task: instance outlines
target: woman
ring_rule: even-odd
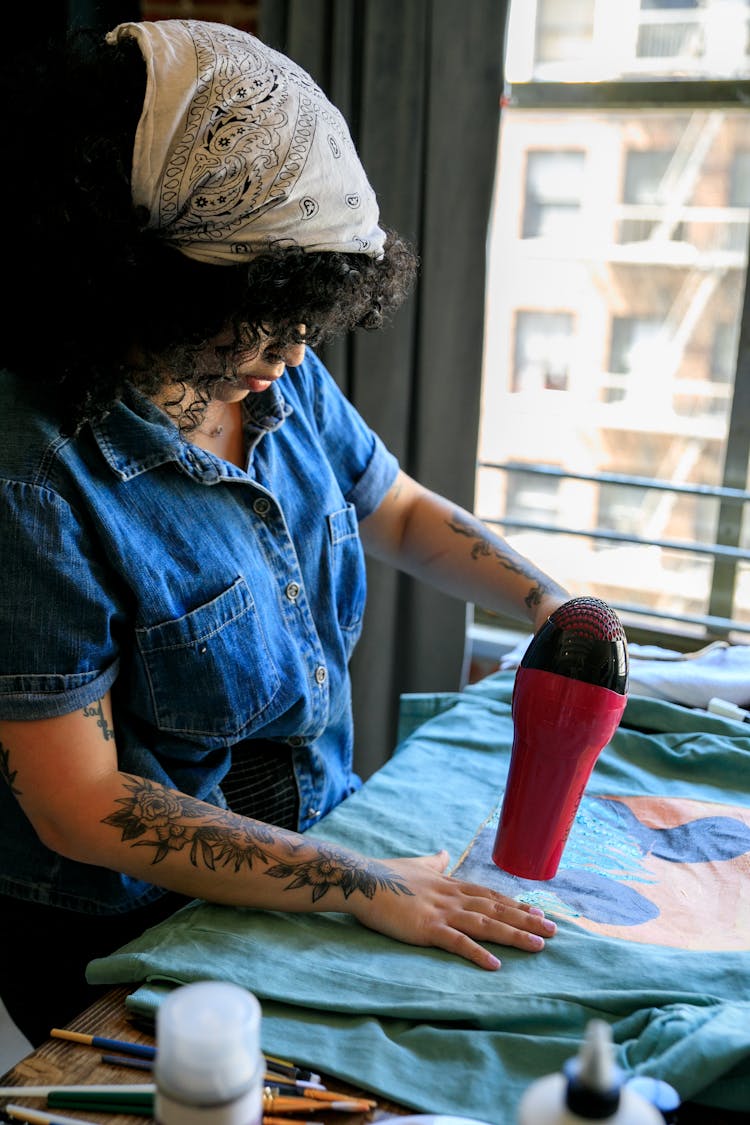
[[[0,991],[12,1016],[34,1044],[85,1004],[84,967],[191,898],[267,909],[348,911],[365,925],[409,943],[441,947],[490,970],[500,966],[486,941],[537,952],[556,928],[539,911],[444,875],[448,855],[375,860],[310,840],[301,834],[357,788],[347,663],[359,633],[365,597],[362,549],[461,598],[513,613],[536,629],[568,595],[476,520],[408,477],[339,391],[308,345],[337,331],[378,327],[409,291],[416,264],[410,247],[380,226],[377,204],[340,114],[295,63],[231,27],[194,21],[122,24],[102,42],[85,35],[10,86],[9,151],[25,154],[31,174],[4,185],[6,208],[23,199],[23,222],[9,224],[5,261],[18,268],[3,333],[0,535],[5,559],[0,618],[6,643],[0,661],[0,888],[4,924]],[[36,274],[20,263],[43,263],[52,299],[40,301]]]

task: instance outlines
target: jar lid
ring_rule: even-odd
[[[253,1081],[261,1065],[260,1038],[261,1008],[256,996],[239,986],[226,982],[203,981],[180,986],[164,1000],[157,1011],[156,1024],[157,1053],[154,1074],[157,1088],[176,1100],[195,1105],[219,1104],[239,1097]]]

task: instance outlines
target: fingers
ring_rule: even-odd
[[[517,931],[521,940],[504,941],[503,944],[511,944],[520,948],[543,948],[543,943],[525,941],[524,934],[546,938],[554,936],[558,927],[552,920],[548,919],[539,907],[519,902],[512,898],[478,885],[470,884],[459,884],[467,898],[465,908],[491,920],[495,919],[507,925],[511,931]]]
[[[457,913],[451,920],[454,927],[475,939],[500,944],[530,952],[538,952],[544,948],[546,939],[554,936],[557,926],[541,913],[534,913],[484,899],[468,899],[463,910]]]
[[[485,943],[499,944],[532,953],[540,952],[545,947],[545,939],[553,936],[556,931],[556,924],[545,917],[538,908],[524,909],[519,903],[499,901],[485,894],[481,897],[465,896],[463,903],[446,912],[441,922],[436,925],[430,941],[438,947],[467,959],[482,968],[493,970],[500,967],[501,961],[485,947]]]
[[[389,868],[397,872],[404,886],[409,888],[407,894],[394,895],[386,891],[376,893],[372,898],[351,900],[351,910],[365,925],[410,944],[439,948],[463,958],[486,970],[494,970],[500,967],[500,960],[486,947],[487,943],[509,946],[529,953],[543,950],[546,939],[554,935],[557,927],[541,910],[478,884],[468,884],[444,873],[448,860],[447,852],[441,851],[433,855],[386,861]]]
[[[483,915],[466,912],[465,916],[454,918],[449,922],[436,926],[427,943],[462,958],[485,970],[494,971],[502,967],[502,961],[482,943],[487,942],[518,948],[528,952],[537,952],[544,947],[544,939],[539,936],[515,930],[511,927],[501,926],[494,931],[492,920]]]
[[[480,944],[464,933],[451,927],[446,926],[442,933],[436,932],[434,946],[457,956],[476,965],[484,970],[493,971],[500,969],[502,964],[501,960]]]

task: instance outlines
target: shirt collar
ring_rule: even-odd
[[[208,483],[238,475],[241,471],[184,439],[177,428],[153,402],[133,387],[127,386],[122,398],[101,421],[92,424],[93,435],[106,462],[121,480],[127,480],[166,463],[173,462],[182,470]],[[262,394],[251,396],[252,402],[245,407],[252,448],[266,433],[277,429],[292,412],[275,382]]]

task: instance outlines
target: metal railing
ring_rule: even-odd
[[[522,462],[495,462],[479,460],[478,468],[587,482],[599,485],[614,485],[711,499],[738,510],[732,537],[737,540],[736,528],[741,522],[743,505],[750,502],[750,492],[730,487],[683,483],[608,472],[588,473],[569,471],[558,467]],[[486,516],[477,511],[478,518],[491,526],[549,534],[581,537],[603,542],[625,543],[637,546],[662,548],[669,551],[733,562],[750,562],[750,549],[718,542],[704,542],[644,537],[603,527],[579,528],[564,524],[553,524],[507,516]],[[710,614],[693,614],[612,600],[611,605],[619,612],[644,621],[648,619],[678,622],[700,627],[713,637],[725,636],[731,633],[750,633],[750,624],[733,618]]]

